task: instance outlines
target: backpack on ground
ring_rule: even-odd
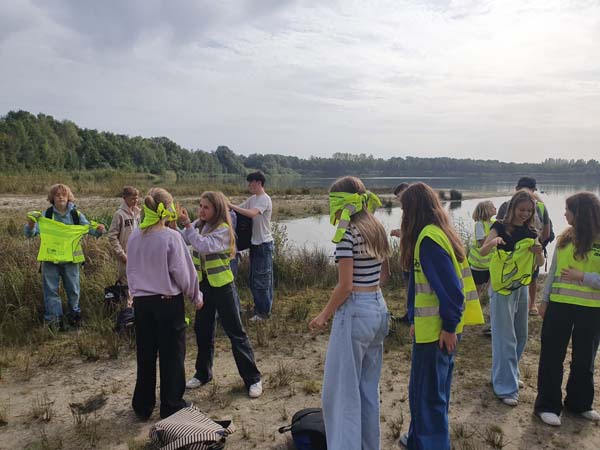
[[[128,297],[128,286],[120,283],[118,280],[114,285],[109,286],[104,288],[104,296],[105,306],[109,309],[113,309],[120,306],[126,302]]]
[[[298,411],[293,415],[291,425],[279,428],[280,433],[291,431],[294,444],[297,450],[326,450],[327,448],[324,422],[321,408],[309,408]]]
[[[121,333],[126,332],[124,331],[132,330],[135,324],[135,320],[134,309],[131,307],[127,307],[120,310],[116,318],[115,331]]]
[[[238,251],[245,250],[251,247],[252,229],[252,219],[241,214],[236,212],[237,217],[235,230],[236,236],[236,246]]]
[[[160,446],[160,450],[175,450],[179,449],[194,450],[222,450],[225,446],[226,437],[236,430],[231,420],[219,421],[213,421],[193,405],[191,405],[160,421],[150,428],[150,438],[153,443]]]

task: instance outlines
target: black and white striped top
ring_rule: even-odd
[[[359,231],[354,224],[350,224],[341,241],[336,245],[335,258],[336,263],[343,258],[353,258],[353,286],[375,286],[379,284],[382,261],[366,254],[364,247],[364,241]]]

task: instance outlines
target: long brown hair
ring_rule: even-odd
[[[425,226],[432,224],[441,228],[448,238],[458,261],[462,262],[465,258],[465,250],[462,241],[451,223],[448,215],[433,189],[426,184],[419,182],[410,185],[402,194],[401,201],[403,212],[401,227],[401,238],[400,243],[401,265],[404,271],[412,270],[415,248],[419,235]]]
[[[351,216],[350,223],[355,225],[363,239],[366,254],[375,258],[382,260],[386,258],[390,255],[390,249],[386,231],[381,222],[377,219],[366,208]],[[338,179],[330,186],[329,192],[343,192],[352,194],[357,193],[361,194],[366,192],[366,187],[359,178],[351,176],[347,176]]]
[[[520,203],[530,201],[533,207],[533,211],[528,220],[523,223],[528,228],[537,235],[539,235],[535,227],[535,217],[537,213],[537,204],[536,199],[528,189],[523,189],[516,192],[509,201],[506,212],[501,222],[505,225],[506,231],[510,234],[514,229],[513,223],[515,216],[517,207]]]
[[[205,199],[211,203],[215,210],[215,215],[212,221],[208,223],[200,220],[198,226],[200,230],[207,224],[209,228],[207,234],[212,232],[219,226],[224,223],[228,225],[230,240],[230,254],[231,258],[235,258],[236,249],[235,242],[235,234],[231,222],[227,199],[223,193],[219,191],[206,191],[201,194],[200,199]]]
[[[579,260],[584,260],[587,253],[592,249],[592,245],[600,239],[600,200],[596,195],[590,192],[580,192],[571,196],[566,199],[566,208],[574,215],[574,224],[566,229],[559,237],[557,243],[558,249],[566,247],[569,243],[573,243],[575,250],[574,257]]]

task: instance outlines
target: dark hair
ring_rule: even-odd
[[[395,187],[393,193],[396,197],[397,196],[409,187],[409,184],[404,182]]]
[[[432,224],[438,226],[446,235],[453,249],[457,260],[461,263],[466,258],[464,246],[458,234],[451,223],[448,213],[443,207],[438,197],[431,187],[424,183],[419,182],[410,185],[402,194],[401,201],[403,212],[401,226],[401,236],[400,245],[401,265],[404,271],[409,271],[413,265],[415,248],[419,235],[425,226]]]
[[[521,190],[519,189],[525,188],[529,189],[533,191],[536,190],[536,179],[531,177],[521,177],[518,181],[517,183],[516,190]]]
[[[584,260],[587,253],[592,249],[592,245],[600,238],[600,201],[595,194],[588,192],[580,192],[571,196],[566,199],[566,208],[574,215],[574,224],[568,228],[559,236],[557,244],[558,248],[563,248],[570,243],[573,243],[575,250],[574,257],[578,260]]]
[[[264,173],[261,171],[257,171],[251,173],[247,175],[246,180],[247,182],[258,181],[260,182],[263,187],[264,187],[266,180]]]

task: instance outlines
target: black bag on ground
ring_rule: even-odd
[[[106,287],[104,290],[104,295],[105,305],[108,307],[116,307],[120,306],[127,301],[128,293],[128,286],[120,283],[117,281],[114,285]]]
[[[134,328],[135,322],[134,309],[130,307],[127,307],[120,310],[117,316],[115,328],[115,331],[120,333]]]
[[[235,213],[237,217],[235,230],[236,236],[236,246],[238,251],[241,251],[250,248],[251,244],[252,230],[252,219],[245,216],[237,212]]]
[[[279,428],[280,433],[291,431],[294,444],[297,450],[326,450],[327,448],[324,422],[321,408],[306,408],[295,413],[292,419],[291,425]]]

